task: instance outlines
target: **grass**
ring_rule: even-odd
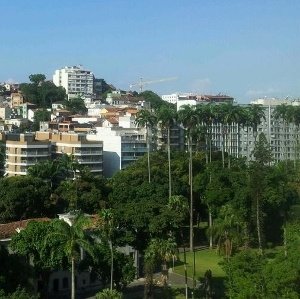
[[[210,269],[212,272],[213,277],[223,278],[225,276],[224,272],[219,264],[223,259],[222,257],[217,254],[215,250],[206,249],[204,250],[200,250],[195,252],[195,260],[196,278],[203,278],[206,271]],[[187,267],[187,275],[192,278],[193,274],[193,253],[187,251],[186,255]],[[179,261],[176,262],[175,267],[175,273],[179,274],[184,275],[184,257],[182,252],[179,256]]]

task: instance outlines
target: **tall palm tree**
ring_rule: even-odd
[[[114,289],[113,288],[113,277],[114,261],[113,248],[113,244],[112,240],[113,234],[114,225],[113,221],[114,219],[113,214],[111,209],[104,209],[100,211],[100,233],[108,243],[110,248],[111,254],[111,271],[110,290]]]
[[[185,105],[178,111],[178,117],[180,122],[181,122],[185,129],[187,133],[188,144],[189,158],[189,172],[190,194],[190,251],[193,251],[194,246],[193,241],[193,151],[192,153],[193,140],[192,136],[193,132],[192,132],[194,127],[195,128],[199,122],[197,114],[195,112],[195,106]]]
[[[147,153],[148,167],[148,178],[150,184],[151,182],[151,178],[150,159],[150,132],[153,128],[156,122],[156,118],[154,114],[149,110],[144,109],[142,110],[141,110],[137,113],[135,121],[136,125],[140,127],[144,127],[146,130]]]
[[[162,106],[160,110],[158,112],[158,121],[162,129],[166,129],[167,131],[167,142],[168,160],[168,164],[169,184],[169,197],[173,196],[172,195],[172,187],[171,166],[171,152],[170,135],[170,131],[171,127],[175,124],[177,116],[176,110],[172,107],[168,106]]]
[[[284,140],[283,143],[283,151],[285,155],[285,160],[287,160],[287,149],[289,142],[290,141],[286,141],[287,129],[288,125],[294,122],[295,118],[294,111],[294,107],[290,105],[285,104],[281,104],[281,105],[276,106],[273,112],[274,118],[279,121],[282,120],[283,122],[283,132],[282,136]]]
[[[224,123],[226,126],[226,132],[228,137],[229,135],[229,144],[227,140],[228,161],[228,168],[232,167],[231,166],[231,161],[230,157],[232,153],[231,151],[232,145],[233,126],[239,126],[240,121],[241,117],[241,113],[240,106],[234,105],[231,103],[227,103],[220,106],[223,108],[224,114]]]
[[[264,108],[262,105],[255,104],[251,104],[249,107],[249,120],[253,131],[253,135],[256,143],[257,135],[257,130],[259,125],[261,124],[262,120],[266,120]]]
[[[189,207],[187,201],[187,199],[183,196],[179,195],[175,195],[171,197],[170,197],[168,202],[168,206],[170,210],[175,210],[178,214],[179,212],[180,217],[184,218],[185,216],[189,211]],[[185,298],[187,299],[188,297],[187,269],[186,264],[186,251],[185,242],[183,241],[184,237],[183,235],[183,231],[181,228],[181,236],[183,243],[184,262],[185,278]]]
[[[223,169],[225,166],[225,141],[225,136],[227,135],[226,121],[226,111],[227,110],[223,109],[227,107],[222,104],[218,105],[215,105],[213,110],[214,120],[215,124],[220,126],[221,142],[222,161]]]
[[[81,250],[84,250],[92,256],[94,256],[91,244],[86,235],[84,231],[88,226],[89,223],[87,218],[81,215],[75,215],[73,219],[70,219],[70,223],[68,223],[63,220],[57,220],[55,224],[55,231],[49,235],[49,238],[55,238],[60,241],[64,249],[65,254],[69,259],[71,263],[71,299],[75,299],[76,292],[75,289],[75,267],[76,261],[80,260]]]

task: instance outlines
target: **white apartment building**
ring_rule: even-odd
[[[190,95],[191,97],[192,93],[172,93],[174,94],[163,95],[161,96],[162,100],[163,100],[169,103],[173,104],[177,104],[177,103],[180,98],[183,99],[187,99]]]
[[[60,86],[64,87],[69,98],[73,98],[79,96],[87,97],[91,97],[93,93],[93,88],[94,76],[92,72],[86,69],[85,69],[81,65],[77,66],[65,67],[64,68],[56,70],[53,76],[53,82],[56,86]]]
[[[92,141],[103,141],[103,172],[105,177],[111,177],[115,173],[141,157],[144,156],[147,151],[146,133],[144,129],[131,128],[111,127],[96,127],[97,133],[95,134],[87,134],[87,140]]]

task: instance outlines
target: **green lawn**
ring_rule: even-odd
[[[213,277],[217,277],[224,278],[224,272],[218,263],[224,259],[216,253],[216,250],[212,250],[206,249],[208,250],[200,250],[195,252],[196,278],[203,278],[204,274],[206,270],[211,269]],[[175,264],[175,273],[179,274],[184,275],[184,256],[182,252],[179,256],[179,260]],[[189,252],[186,253],[187,269],[187,273],[190,278],[193,274],[193,254]]]

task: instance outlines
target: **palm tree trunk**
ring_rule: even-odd
[[[213,247],[213,242],[212,227],[212,213],[209,207],[209,226],[210,230],[209,237],[209,248],[212,249]]]
[[[185,299],[188,299],[188,285],[187,274],[186,259],[186,255],[185,244],[184,246],[184,263],[185,279]]]
[[[168,162],[169,178],[169,199],[172,195],[172,186],[171,169],[171,155],[170,151],[171,153],[170,138],[170,127],[168,127],[168,133],[167,131],[168,137]]]
[[[111,274],[110,288],[112,291],[113,287],[113,275],[114,263],[114,259],[113,250],[112,241],[110,241],[111,258],[111,271],[110,276]]]
[[[223,131],[223,124],[221,128],[222,142],[222,165],[224,169],[225,167],[225,156],[224,152],[225,148],[225,135]]]
[[[151,182],[151,177],[150,162],[150,141],[149,137],[148,128],[146,130],[147,149],[147,154],[148,170],[148,179],[150,185]]]
[[[75,260],[73,256],[71,259],[71,299],[75,299],[75,286],[76,288],[75,283]]]
[[[259,253],[262,254],[262,242],[261,229],[260,208],[259,196],[260,195],[256,194],[256,219],[257,233],[258,241]]]
[[[190,164],[190,175],[189,173],[190,179],[190,251],[192,252],[194,247],[193,240],[193,172],[192,149],[192,141],[190,136],[189,138],[189,144],[190,158],[189,156]]]

